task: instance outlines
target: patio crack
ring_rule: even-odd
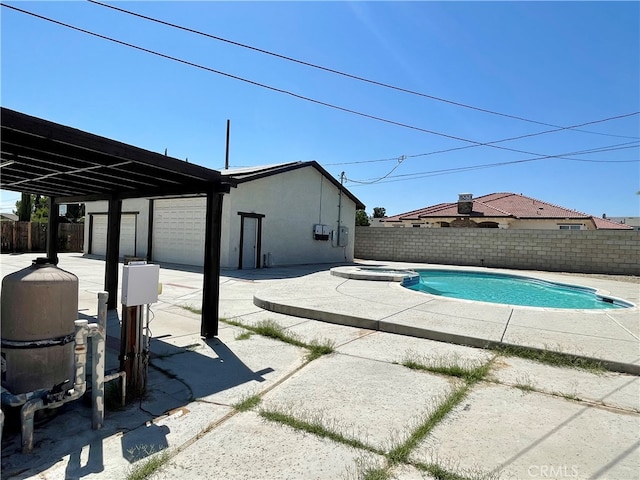
[[[506,324],[502,335],[500,341],[502,343],[508,327],[512,316],[515,309],[511,308],[510,314]]]
[[[378,322],[389,319],[391,317],[395,316],[399,314],[427,304],[433,301],[429,300],[424,302],[414,305],[408,307],[390,314],[379,319],[378,318]]]
[[[614,322],[620,327],[628,333],[633,337],[638,340],[640,340],[640,338],[632,332],[619,322],[613,317],[607,313],[606,312],[606,316],[612,320]]]

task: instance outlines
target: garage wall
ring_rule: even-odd
[[[221,254],[221,267],[226,268],[237,268],[239,251],[241,218],[238,212],[253,213],[266,215],[262,220],[262,251],[263,257],[270,254],[271,266],[279,266],[297,264],[344,262],[353,260],[355,217],[355,203],[343,193],[342,204],[341,224],[349,228],[349,241],[347,247],[333,247],[331,240],[325,241],[313,240],[313,225],[318,224],[326,224],[332,230],[337,229],[339,196],[338,188],[313,167],[309,166],[245,183],[231,189],[231,193],[224,197]]]
[[[271,266],[352,261],[354,255],[355,203],[343,194],[342,201],[341,225],[348,227],[348,243],[346,247],[334,247],[331,240],[313,240],[313,228],[315,224],[326,224],[331,232],[337,229],[338,220],[339,189],[312,166],[308,166],[241,184],[229,194],[224,195],[221,246],[221,268],[238,268],[241,217],[237,212],[263,214],[262,223],[261,266],[265,257],[270,258]],[[192,265],[203,265],[204,227],[206,201],[204,197],[192,198],[162,199],[154,200],[154,234],[151,260]],[[150,201],[146,199],[129,199],[123,201],[122,214],[137,212],[136,256],[148,257]],[[86,214],[107,214],[108,203],[103,201],[86,203]],[[84,253],[88,253],[89,221],[85,225],[85,240]]]

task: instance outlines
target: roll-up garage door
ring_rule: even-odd
[[[204,265],[204,257],[206,200],[205,196],[196,198],[185,198],[163,199],[154,200],[153,213],[153,226],[152,255],[154,261],[200,266]]]
[[[122,214],[121,220],[121,224],[119,252],[120,257],[127,255],[135,256],[136,252],[136,214]],[[91,254],[97,255],[106,256],[107,234],[107,214],[92,214],[91,235]]]

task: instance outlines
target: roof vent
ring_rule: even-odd
[[[470,193],[460,193],[458,201],[457,208],[459,214],[470,214],[473,209],[473,195]]]

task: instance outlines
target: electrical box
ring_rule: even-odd
[[[330,229],[328,225],[319,224],[315,224],[314,227],[313,232],[313,236],[315,240],[321,240],[325,241],[329,240],[330,236]]]
[[[349,241],[349,231],[348,227],[341,226],[339,229],[340,232],[338,246],[342,247],[346,247],[348,245]]]
[[[341,226],[337,230],[332,231],[332,245],[335,247],[346,247],[348,244],[349,235],[349,231],[348,227]]]
[[[158,301],[159,283],[159,265],[131,263],[128,265],[123,266],[121,304],[127,306],[135,306],[155,303]]]

